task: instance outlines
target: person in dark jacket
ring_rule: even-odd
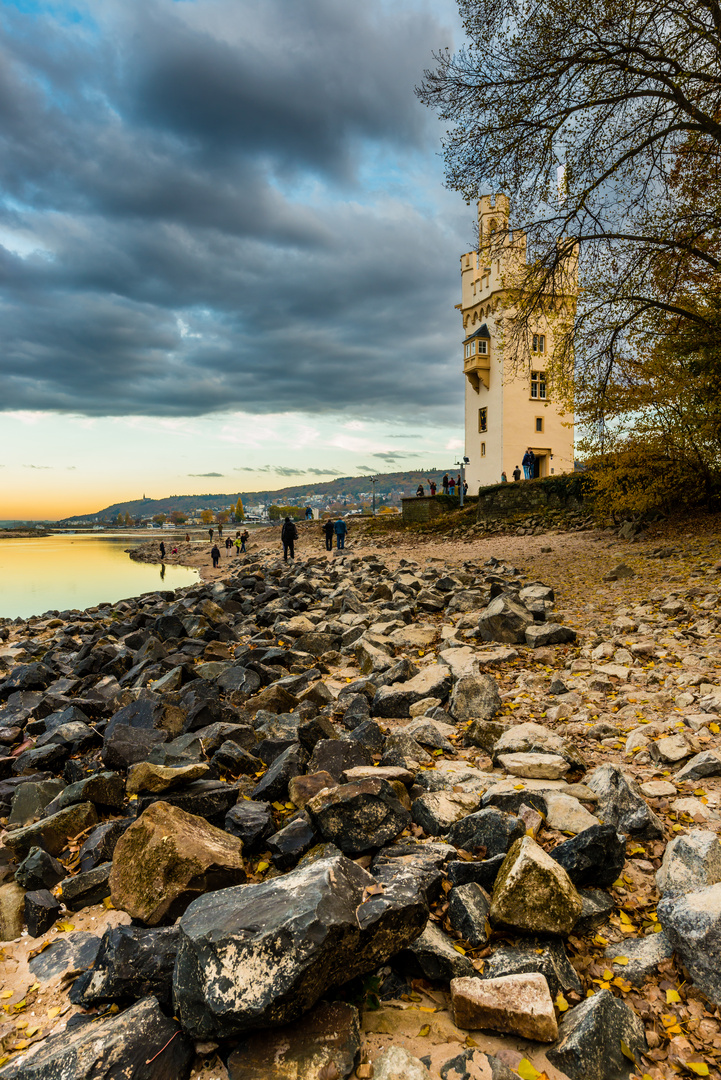
[[[326,550],[331,551],[333,547],[334,523],[330,518],[324,523],[323,530],[325,537]]]
[[[529,446],[523,458],[522,462],[524,473],[524,478],[529,479],[533,477],[535,464],[535,456],[531,448]]]
[[[214,569],[219,566],[219,562],[221,555],[220,549],[218,548],[217,544],[214,544],[211,550],[211,555]]]
[[[284,561],[288,561],[288,555],[294,560],[294,543],[298,536],[298,532],[295,523],[291,521],[290,517],[286,517],[281,530],[281,538],[283,546],[283,555]]]
[[[337,545],[337,550],[343,550],[347,533],[347,527],[346,523],[343,519],[339,519],[335,522],[334,531],[336,535]]]
[[[246,551],[246,543],[250,536],[249,532],[245,529],[240,536],[240,552],[245,553]]]
[[[445,474],[442,479],[442,486],[444,495],[449,495],[449,478],[448,474]]]
[[[163,541],[161,541],[159,547],[160,545],[160,551],[161,559],[163,560],[165,559],[166,551],[165,546]]]

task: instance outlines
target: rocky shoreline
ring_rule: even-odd
[[[215,1080],[365,1080],[511,1080],[518,1076],[594,1080],[684,1074],[721,1076],[721,900],[720,593],[713,541],[654,550],[652,543],[627,549],[635,570],[598,557],[605,534],[579,536],[566,572],[531,539],[522,559],[510,541],[437,549],[412,540],[403,554],[362,547],[285,564],[277,558],[277,538],[270,530],[246,556],[225,559],[217,575],[176,592],[158,592],[81,612],[52,613],[0,627],[0,937],[3,959],[0,1076],[19,1080],[94,1075]]]

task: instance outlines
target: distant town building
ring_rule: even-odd
[[[551,297],[544,294],[546,312],[528,330],[527,339],[521,350],[511,332],[516,314],[513,290],[526,264],[526,235],[520,230],[509,230],[510,203],[506,195],[484,196],[478,202],[479,249],[461,256],[462,292],[461,311],[463,323],[463,369],[465,377],[465,452],[470,461],[465,470],[470,492],[482,486],[500,482],[504,471],[510,483],[516,466],[521,467],[525,452],[530,446],[535,456],[534,475],[540,477],[574,470],[574,448],[573,413],[565,413],[554,399],[547,378],[547,363],[553,352],[554,329],[575,313],[577,278],[575,262],[564,275],[562,291]]]

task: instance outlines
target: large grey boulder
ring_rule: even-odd
[[[507,852],[514,842],[525,835],[526,829],[521,819],[493,807],[487,807],[475,813],[467,815],[452,826],[446,835],[446,840],[456,848],[474,852],[481,847],[485,849],[485,858]]]
[[[175,1008],[185,1031],[199,1039],[235,1036],[255,1028],[274,1027],[300,1018],[328,989],[374,969],[414,940],[425,926],[429,911],[422,893],[411,891],[405,878],[396,890],[392,879],[379,891],[375,878],[339,852],[311,861],[282,876],[263,882],[208,893],[193,902],[180,920],[180,942],[174,977]]]
[[[450,711],[452,716],[459,721],[480,719],[489,720],[497,713],[501,706],[501,699],[496,681],[492,676],[483,674],[473,674],[459,678],[453,690],[450,702]]]
[[[693,829],[684,835],[674,837],[668,844],[665,850],[661,866],[656,874],[656,884],[661,895],[689,892],[721,881],[721,843],[715,833],[707,830]]]
[[[658,918],[671,944],[691,976],[694,983],[716,1007],[721,1005],[721,882],[696,891],[677,895],[665,895],[657,907]]]
[[[493,758],[497,763],[502,755],[530,754],[558,755],[575,768],[585,768],[585,763],[583,758],[574,746],[543,725],[530,721],[517,724],[504,730],[493,747]]]
[[[605,764],[597,767],[586,779],[586,783],[598,796],[597,816],[604,823],[615,825],[618,832],[631,834],[642,839],[655,839],[663,836],[663,824],[646,803],[640,790],[638,783],[618,766],[610,764]]]
[[[559,1039],[555,1046],[547,1051],[548,1060],[571,1080],[627,1080],[632,1071],[641,1072],[641,1067],[634,1069],[634,1061],[625,1054],[622,1045],[626,1048],[631,1056],[636,1058],[648,1048],[643,1023],[633,1010],[623,1001],[614,997],[608,990],[601,990],[565,1014],[559,1026]]]
[[[478,626],[480,637],[486,641],[496,641],[511,644],[523,644],[526,640],[526,630],[534,621],[533,616],[515,593],[503,593],[492,600],[480,616]]]
[[[426,698],[437,698],[444,701],[450,691],[452,679],[450,671],[445,665],[433,664],[422,669],[417,675],[405,682],[380,687],[373,699],[371,710],[373,716],[401,718],[410,716],[410,706]]]

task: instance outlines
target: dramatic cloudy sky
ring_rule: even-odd
[[[452,464],[462,439],[458,258],[471,246],[472,212],[443,186],[438,123],[412,92],[434,50],[461,42],[454,0],[97,0],[76,4],[3,0],[0,17],[0,519],[91,511],[123,497],[260,487],[297,475],[303,482],[371,470]]]

